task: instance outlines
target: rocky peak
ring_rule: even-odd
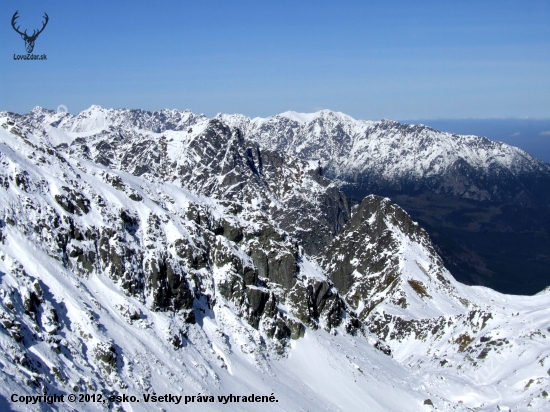
[[[389,199],[371,195],[354,208],[352,217],[343,229],[327,248],[321,260],[321,265],[326,268],[328,276],[340,292],[345,295],[360,318],[365,320],[375,308],[381,309],[391,307],[405,314],[422,317],[440,315],[444,307],[452,312],[451,306],[462,306],[453,284],[454,280],[443,264],[433,247],[427,233],[400,207],[392,203]],[[430,303],[437,301],[434,307]]]

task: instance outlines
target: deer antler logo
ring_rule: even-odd
[[[25,32],[21,32],[18,27],[15,26],[18,15],[18,11],[16,11],[13,16],[11,22],[12,26],[17,33],[21,35],[21,36],[25,42],[25,48],[29,54],[33,52],[35,42],[39,34],[43,31],[47,24],[49,20],[48,14],[44,13],[45,22],[44,20],[43,27],[39,30],[34,30],[31,36],[27,35],[27,29]]]

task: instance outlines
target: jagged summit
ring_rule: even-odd
[[[491,174],[498,168],[514,175],[533,172],[548,172],[549,167],[521,150],[486,138],[473,136],[462,136],[437,131],[424,125],[407,125],[385,119],[378,121],[357,120],[343,113],[325,110],[312,113],[300,113],[289,111],[267,118],[251,118],[237,114],[231,115],[219,114],[215,117],[233,126],[240,128],[245,138],[256,141],[266,148],[288,151],[306,160],[314,158],[322,160],[324,167],[336,178],[359,181],[368,174],[391,184],[407,184],[406,179],[429,179],[434,176],[440,176],[461,162],[473,169]],[[166,109],[151,112],[138,109],[105,109],[96,104],[76,115],[57,113],[36,106],[28,115],[14,115],[21,123],[32,122],[34,127],[51,125],[63,117],[63,122],[54,125],[60,129],[72,132],[87,132],[103,130],[109,127],[137,128],[158,133],[170,130],[181,130],[206,119],[205,115],[195,115],[189,110],[181,111]],[[473,197],[492,197],[493,193],[485,193],[480,189],[463,195]],[[401,178],[406,183],[398,183]]]
[[[287,111],[274,116],[272,117],[277,117],[286,118],[293,121],[303,124],[311,123],[312,122],[319,118],[322,119],[338,119],[339,121],[350,122],[358,124],[361,124],[366,121],[357,120],[346,114],[341,112],[336,112],[328,109],[324,109],[313,113],[301,113],[293,111]]]
[[[321,113],[320,112],[312,113],[300,113],[293,111],[287,111],[282,113],[281,113],[277,116],[282,117],[283,117],[303,124],[311,121],[317,116]]]

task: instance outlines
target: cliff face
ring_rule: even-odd
[[[342,113],[324,110],[309,114],[289,112],[263,119],[251,119],[236,115],[220,115],[224,120],[241,128],[246,137],[265,147],[283,151],[320,166],[325,176],[335,181],[348,197],[358,201],[371,194],[387,196],[406,210],[428,231],[446,266],[452,269],[453,275],[463,283],[488,286],[501,292],[517,294],[535,294],[550,283],[549,257],[547,251],[550,247],[550,166],[517,148],[481,137],[444,133],[422,125],[409,125],[387,120],[373,122],[354,119]]]

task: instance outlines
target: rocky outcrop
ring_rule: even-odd
[[[347,295],[350,300],[356,305],[361,301],[369,301],[366,314],[379,303],[378,299],[369,299],[384,291],[388,293],[395,289],[402,280],[399,256],[393,252],[399,249],[399,241],[396,231],[412,242],[424,244],[435,257],[436,255],[425,231],[417,224],[399,207],[388,200],[377,196],[368,196],[354,209],[352,218],[345,227],[342,233],[338,235],[328,247],[321,261],[326,268],[329,277],[340,292]],[[399,305],[406,305],[406,300],[401,300]],[[435,263],[442,266],[441,260]]]
[[[79,165],[64,164],[62,190],[51,200],[49,187],[35,177],[38,169],[25,173],[25,188],[41,187],[41,194],[28,204],[34,213],[18,220],[17,228],[45,246],[47,253],[77,275],[85,277],[106,275],[128,295],[145,303],[154,311],[176,313],[189,324],[196,321],[196,308],[205,300],[210,307],[227,304],[251,327],[264,333],[267,338],[283,342],[304,336],[305,327],[335,329],[341,324],[345,303],[328,281],[312,281],[300,272],[302,255],[320,253],[349,220],[350,208],[345,196],[316,169],[276,152],[265,152],[256,144],[246,141],[238,129],[231,128],[217,120],[205,122],[201,133],[186,137],[188,143],[183,153],[170,153],[169,144],[175,140],[164,135],[157,141],[135,131],[124,131],[124,140],[114,131],[106,131],[50,150],[51,162],[64,150],[72,156],[82,156],[112,169],[93,172]],[[205,202],[187,195],[182,207],[169,195],[165,180],[212,199]],[[142,179],[140,187],[122,177],[126,171]],[[131,148],[132,162],[116,154]],[[292,307],[291,317],[278,307],[288,302]],[[138,322],[141,318],[123,312],[128,322]],[[186,339],[180,338],[174,340],[180,347]],[[149,157],[151,151],[158,151],[158,157]],[[9,211],[4,219],[16,219]],[[41,143],[36,141],[31,147],[35,150]],[[28,298],[29,312],[34,301]],[[34,230],[28,231],[32,219]]]

